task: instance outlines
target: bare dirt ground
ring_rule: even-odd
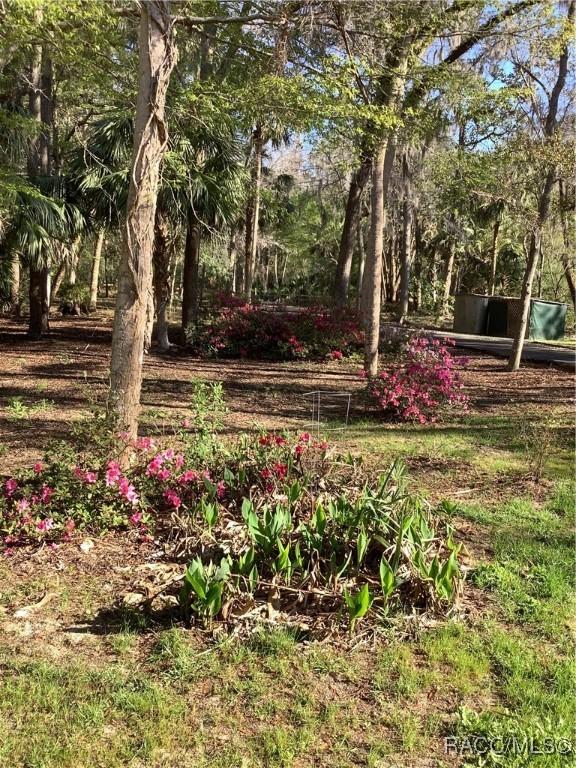
[[[52,319],[52,333],[40,342],[28,342],[25,337],[25,324],[0,319],[0,445],[4,447],[0,472],[7,473],[38,458],[51,440],[65,436],[73,421],[89,413],[92,404],[103,405],[106,397],[112,323],[105,319],[74,319]],[[145,411],[165,414],[166,418],[186,413],[193,378],[223,382],[229,412],[225,427],[231,432],[261,428],[279,429],[302,428],[311,420],[311,399],[305,394],[313,390],[352,392],[351,423],[368,416],[362,396],[363,382],[359,376],[359,362],[277,362],[234,360],[202,360],[184,355],[160,355],[153,352],[146,357],[142,399]],[[568,415],[573,404],[574,378],[570,372],[547,366],[526,366],[514,374],[507,373],[505,361],[487,355],[470,356],[463,378],[470,399],[472,416],[540,418],[547,413]]]

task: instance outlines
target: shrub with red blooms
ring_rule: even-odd
[[[450,352],[448,346],[454,344],[452,340],[441,341],[422,335],[418,335],[411,338],[402,349],[399,362],[385,370],[369,383],[369,391],[383,413],[393,418],[424,423],[436,420],[441,411],[450,407],[466,410],[468,406],[468,397],[461,392],[463,387],[458,368],[464,366],[466,362],[465,358],[455,359]]]
[[[194,449],[186,445],[160,448],[152,438],[146,437],[133,441],[120,433],[114,455],[86,456],[70,452],[64,457],[61,452],[43,462],[36,462],[31,471],[23,471],[0,482],[0,542],[9,553],[14,546],[41,541],[68,540],[76,529],[96,532],[112,529],[133,529],[144,541],[176,512],[187,512],[194,515],[199,505],[207,503],[233,508],[245,497],[266,497],[282,494],[295,479],[304,476],[303,459],[308,458],[322,461],[327,449],[327,443],[314,441],[308,432],[294,438],[268,432],[259,438],[243,437],[233,446],[216,452],[209,461],[202,461]],[[129,462],[118,460],[128,454]]]
[[[330,358],[336,361],[362,348],[363,334],[355,317],[352,313],[336,314],[322,308],[310,308],[305,312],[290,312],[272,311],[253,305],[231,305],[226,302],[206,324],[197,328],[189,328],[188,341],[192,350],[201,355],[233,358],[238,357],[281,360]]]

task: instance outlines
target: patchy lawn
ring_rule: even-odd
[[[422,427],[379,424],[366,417],[359,398],[362,387],[355,364],[220,362],[150,355],[146,362],[145,421],[156,429],[169,414],[185,414],[192,378],[223,380],[230,412],[225,426],[230,433],[255,427],[300,428],[310,419],[306,392],[316,389],[353,392],[353,413],[349,428],[328,435],[341,446],[363,456],[371,472],[402,455],[410,469],[412,486],[441,501],[465,545],[469,575],[462,602],[445,623],[404,617],[385,629],[376,645],[359,635],[311,645],[284,631],[264,631],[250,640],[220,639],[136,612],[122,601],[137,581],[147,582],[168,567],[153,544],[138,544],[131,535],[103,535],[88,552],[80,549],[81,537],[53,548],[22,552],[0,560],[0,765],[12,768],[193,766],[197,768],[317,768],[475,766],[572,766],[570,754],[456,755],[445,751],[446,736],[501,738],[550,737],[564,750],[575,718],[573,652],[574,612],[572,438],[572,374],[536,366],[508,375],[504,361],[474,356],[464,378],[472,403],[469,415]],[[50,340],[29,344],[11,334],[18,328],[4,322],[0,432],[4,472],[37,459],[52,437],[60,437],[106,393],[110,327],[103,322],[57,320]]]

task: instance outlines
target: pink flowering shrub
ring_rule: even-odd
[[[442,410],[450,407],[466,410],[468,406],[468,398],[462,391],[463,387],[458,369],[466,364],[465,358],[455,359],[447,348],[454,343],[450,340],[444,342],[421,335],[413,336],[404,346],[398,362],[382,372],[369,383],[369,391],[379,408],[384,414],[393,418],[421,423],[434,421]]]
[[[296,438],[272,433],[256,437],[242,437],[235,446],[210,453],[209,459],[187,445],[161,448],[151,437],[132,441],[120,434],[115,457],[79,455],[70,449],[65,458],[60,450],[55,456],[34,464],[33,469],[7,478],[0,483],[0,540],[9,552],[14,546],[39,541],[67,540],[80,528],[93,533],[109,529],[130,529],[146,540],[167,524],[173,511],[193,513],[205,501],[221,507],[237,507],[243,498],[251,495],[265,498],[282,494],[294,479],[303,475],[302,462],[305,454],[325,455],[327,445],[304,433]]]
[[[200,355],[227,357],[238,357],[281,360],[330,358],[338,360],[360,349],[363,343],[363,334],[354,315],[350,313],[337,315],[324,308],[310,308],[305,312],[292,312],[270,311],[254,305],[227,305],[218,310],[208,323],[196,329],[189,329],[188,340],[192,349]]]

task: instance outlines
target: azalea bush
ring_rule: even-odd
[[[208,320],[198,327],[190,327],[187,332],[187,341],[192,350],[202,355],[232,358],[237,357],[280,360],[332,358],[340,359],[361,349],[364,336],[353,313],[336,313],[320,308],[310,308],[305,312],[274,311],[254,305],[239,305],[235,304],[220,307]]]
[[[379,373],[377,377],[369,382],[369,392],[378,407],[385,416],[402,420],[424,423],[436,420],[441,413],[448,408],[466,410],[468,406],[468,398],[463,392],[460,370],[467,361],[463,358],[457,359],[451,353],[449,347],[455,343],[450,340],[442,341],[422,335],[415,335],[402,346],[398,361]]]
[[[291,619],[288,607],[298,594],[298,613],[333,617],[331,621],[353,627],[368,615],[378,616],[406,606],[409,610],[444,610],[453,602],[460,586],[459,546],[453,541],[451,531],[424,500],[407,492],[403,467],[395,463],[385,475],[369,480],[354,457],[337,456],[327,443],[307,433],[244,435],[207,453],[199,449],[197,434],[183,432],[160,444],[150,436],[132,440],[120,434],[105,452],[79,452],[72,447],[49,455],[30,469],[3,480],[0,496],[0,531],[6,555],[20,545],[42,542],[54,546],[81,533],[95,534],[108,529],[132,530],[134,537],[162,544],[169,556],[188,564],[178,589],[183,618],[203,624],[242,622],[247,605]]]

